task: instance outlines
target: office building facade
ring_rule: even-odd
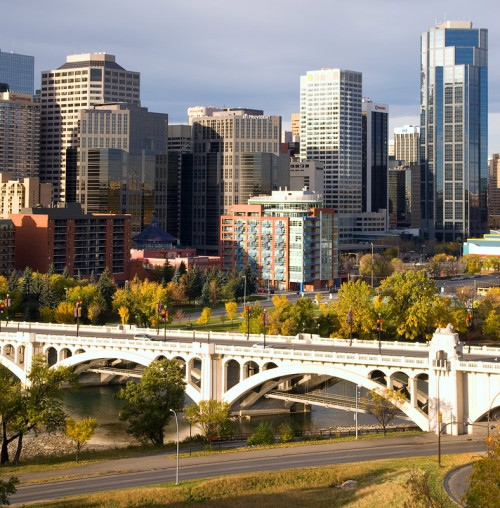
[[[19,213],[24,208],[34,207],[39,205],[47,207],[52,204],[52,188],[51,184],[41,183],[39,177],[29,177],[22,179],[14,179],[12,174],[4,173],[0,173],[0,217],[6,219],[12,214]]]
[[[37,177],[39,173],[40,153],[40,105],[33,102],[31,95],[27,94],[8,92],[0,93],[0,172],[11,173],[14,178]]]
[[[421,34],[421,124],[420,128],[421,164],[421,198],[422,228],[425,236],[442,241],[453,241],[481,235],[487,230],[487,172],[488,104],[487,75],[488,71],[487,52],[487,29],[472,29],[472,23],[463,21],[448,21]]]
[[[369,98],[363,98],[362,104],[362,212],[377,212],[388,209],[387,195],[388,181],[388,135],[389,109],[388,105],[373,103]]]
[[[394,153],[392,154],[396,160],[402,160],[405,166],[420,164],[420,126],[406,125],[405,126],[394,129]]]
[[[500,227],[500,154],[493,154],[489,162],[489,178],[488,201],[488,209],[490,217],[491,227]]]
[[[306,75],[300,77],[300,159],[312,159],[321,162],[324,168],[325,187],[323,197],[325,207],[332,208],[339,214],[362,212],[361,186],[362,178],[362,73],[329,68],[318,71],[308,71]]]
[[[247,205],[232,205],[230,213],[221,216],[221,265],[223,270],[229,272],[235,267],[240,271],[247,265],[252,267],[262,285],[280,289],[313,290],[326,287],[333,278],[337,268],[334,262],[336,247],[334,217],[333,210],[323,208],[322,201],[316,193],[309,191],[273,191],[271,195],[254,197],[249,200]]]
[[[77,199],[82,206],[85,213],[103,213],[130,214],[132,233],[137,234],[146,226],[151,223],[155,210],[162,210],[160,225],[164,227],[164,200],[158,199],[167,192],[167,137],[168,115],[149,112],[147,109],[124,103],[99,105],[78,111],[79,133]],[[155,203],[155,194],[159,195]]]
[[[9,216],[15,227],[15,270],[23,270],[28,266],[41,273],[46,273],[52,264],[56,273],[62,274],[67,266],[71,276],[75,277],[79,274],[84,277],[88,277],[93,273],[97,277],[108,267],[116,281],[124,281],[128,279],[128,267],[130,251],[130,215],[94,214],[83,214],[79,203],[69,203],[65,207],[51,208],[38,207],[22,209],[21,213]]]
[[[34,91],[34,57],[20,54],[4,52],[0,51],[0,84],[6,85],[6,89],[12,92],[33,95]]]
[[[65,64],[56,69],[42,72],[41,95],[41,148],[40,175],[43,181],[53,184],[55,201],[76,202],[78,127],[78,111],[98,104],[120,102],[126,102],[140,107],[140,73],[128,71],[116,63],[115,56],[104,53],[68,55]]]
[[[289,173],[289,156],[280,153],[281,116],[265,116],[261,110],[248,110],[239,108],[213,112],[211,116],[199,117],[193,120],[192,144],[193,148],[193,203],[192,245],[204,254],[215,255],[219,253],[219,219],[221,215],[227,213],[233,205],[246,203],[251,196],[262,193],[269,193],[282,183],[287,184],[286,178]]]

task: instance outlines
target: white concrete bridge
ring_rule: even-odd
[[[251,336],[248,342],[245,335],[213,332],[167,331],[167,341],[137,340],[116,328],[82,327],[80,336],[76,338],[74,327],[53,326],[43,329],[33,324],[30,331],[1,331],[0,336],[0,362],[24,383],[34,354],[44,354],[52,366],[62,365],[74,368],[75,372],[83,376],[95,376],[95,381],[106,382],[117,378],[140,377],[142,369],[154,360],[166,358],[178,360],[185,368],[187,386],[186,393],[195,402],[210,398],[228,401],[235,412],[244,412],[265,400],[265,396],[276,390],[301,395],[333,380],[346,380],[369,390],[383,388],[402,389],[408,400],[398,408],[423,430],[437,430],[438,414],[442,413],[442,424],[450,423],[445,430],[455,434],[473,431],[473,427],[465,424],[478,422],[491,410],[500,406],[500,348],[465,347],[450,328],[437,330],[430,344],[391,342],[382,342],[380,351],[377,342],[356,340],[350,345],[347,339],[322,339],[317,336],[305,335],[294,337],[271,336],[266,338],[274,347],[262,347],[253,343],[262,341],[262,336]],[[291,397],[284,407],[291,407],[300,397]]]

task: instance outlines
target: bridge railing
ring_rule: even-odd
[[[471,372],[479,372],[483,373],[485,372],[500,373],[500,364],[496,363],[484,362],[462,361],[458,361],[458,370],[462,371]]]

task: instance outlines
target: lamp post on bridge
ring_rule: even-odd
[[[250,324],[249,326],[251,313],[251,308],[249,305],[245,307],[245,311],[247,315],[247,342],[249,339]]]
[[[264,349],[266,346],[266,327],[268,323],[268,317],[267,312],[265,309],[262,316],[262,322],[264,337]]]
[[[165,307],[161,313],[161,317],[163,321],[164,325],[164,341],[166,341],[166,326],[168,321],[168,317],[169,313],[167,309]]]
[[[82,307],[82,302],[79,296],[76,302],[75,301],[74,316],[74,318],[75,316],[77,324],[76,333],[77,338],[79,335],[79,327],[81,315]]]
[[[1,323],[3,314],[5,309],[5,305],[4,302],[1,302],[0,305],[0,332],[1,330]]]
[[[11,306],[11,301],[9,293],[7,293],[5,301],[6,315],[6,327],[8,326],[9,314],[9,309]]]
[[[379,320],[378,318],[377,323],[378,339],[379,353],[380,355],[381,353],[381,336],[382,324],[381,313],[378,313]]]

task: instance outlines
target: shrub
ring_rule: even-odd
[[[282,423],[278,428],[278,430],[280,438],[280,442],[282,443],[286,443],[292,441],[293,435],[294,435],[292,427],[288,424],[286,423]]]
[[[258,445],[265,445],[274,444],[275,440],[274,432],[271,426],[267,423],[260,423],[250,438],[248,438],[247,443],[249,446]]]

